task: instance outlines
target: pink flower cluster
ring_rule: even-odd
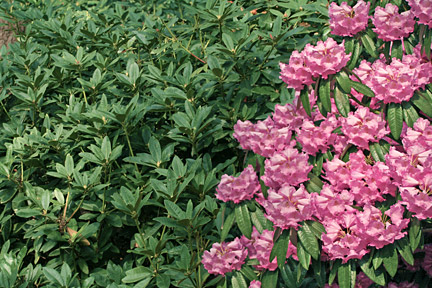
[[[202,262],[205,268],[209,273],[214,274],[218,274],[223,275],[234,270],[240,270],[242,265],[243,265],[247,256],[247,251],[241,243],[240,238],[236,238],[230,242],[214,243],[210,251],[204,251],[202,258]]]
[[[432,29],[432,1],[430,0],[407,0],[407,1],[411,7],[411,10],[415,17],[419,19],[418,23],[422,24],[427,25]]]
[[[415,23],[414,16],[411,11],[406,11],[398,14],[398,6],[389,3],[383,8],[379,6],[375,8],[375,12],[374,16],[372,20],[374,26],[376,26],[372,30],[378,34],[378,38],[388,41],[400,40],[401,38],[408,37],[410,33],[414,32],[414,27]]]
[[[348,62],[351,54],[345,54],[344,43],[339,44],[331,38],[329,38],[325,41],[319,41],[316,46],[308,44],[301,53],[294,51],[291,56],[288,65],[280,62],[281,74],[280,79],[287,83],[288,87],[298,90],[302,90],[304,86],[314,83],[313,77],[321,76],[322,78],[327,79],[329,75],[339,72]]]
[[[366,85],[372,89],[376,96],[374,99],[383,101],[385,103],[400,103],[403,101],[409,101],[417,89],[422,88],[432,81],[432,64],[423,61],[419,54],[405,55],[402,61],[394,58],[388,66],[383,59],[376,60],[372,65],[364,59],[358,68],[352,71],[361,78],[362,83]]]
[[[350,7],[347,2],[343,2],[340,6],[333,2],[330,4],[328,12],[329,13],[330,21],[329,21],[332,34],[342,36],[353,36],[359,32],[365,29],[368,25],[370,2],[367,3],[362,0],[359,0],[354,7]]]
[[[217,192],[216,197],[218,199],[225,202],[232,201],[237,204],[244,200],[248,200],[252,199],[255,194],[260,190],[260,184],[257,176],[252,165],[249,165],[237,178],[232,176],[224,175],[222,176],[221,181],[216,189]]]

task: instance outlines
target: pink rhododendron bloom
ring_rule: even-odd
[[[281,75],[279,77],[283,82],[287,83],[288,88],[293,88],[296,90],[302,90],[305,85],[309,85],[316,82],[312,79],[312,75],[308,67],[306,67],[305,61],[305,57],[304,52],[300,53],[294,50],[289,60],[289,64],[280,63]]]
[[[335,218],[339,217],[348,211],[348,212],[353,213],[355,209],[351,207],[354,201],[354,197],[348,190],[344,190],[339,193],[333,191],[332,185],[325,184],[319,194],[317,193],[312,193],[313,201],[316,211],[315,216],[322,220],[329,218]]]
[[[266,200],[262,196],[257,199],[258,203],[263,206],[266,212],[265,216],[271,221],[273,222],[274,226],[284,229],[295,228],[299,227],[299,222],[306,220],[312,219],[313,212],[313,204],[311,201],[311,196],[302,185],[296,190],[293,186],[285,185],[278,190],[270,189],[268,191],[268,196]]]
[[[248,255],[249,259],[257,259],[260,264],[254,266],[256,269],[261,270],[266,269],[272,271],[276,270],[278,266],[276,257],[272,262],[269,261],[272,248],[274,243],[273,241],[274,231],[265,230],[260,234],[253,226],[253,231],[250,239],[249,239],[242,235],[241,241],[244,246],[248,249]],[[286,257],[287,258],[292,256],[298,259],[296,255],[297,251],[295,246],[290,242]]]
[[[314,155],[319,152],[326,152],[329,147],[331,143],[332,137],[332,132],[337,126],[338,121],[329,121],[325,120],[321,122],[320,126],[315,126],[314,122],[309,120],[305,120],[302,124],[302,126],[297,129],[297,135],[296,139],[302,146],[303,151],[310,155]],[[335,119],[335,115],[328,116]]]
[[[351,53],[347,55],[345,51],[344,43],[339,44],[334,40],[332,38],[328,38],[325,42],[319,40],[316,46],[312,46],[311,44],[307,44],[304,49],[302,53],[306,54],[305,55],[305,62],[310,71],[314,77],[320,76],[325,79],[327,79],[328,75],[335,74],[341,70],[346,65],[350,58]]]
[[[399,40],[403,37],[408,37],[410,33],[414,32],[414,27],[415,23],[414,16],[410,11],[406,11],[399,14],[398,11],[398,6],[389,3],[383,8],[379,6],[375,8],[375,13],[372,21],[375,27],[373,31],[377,33],[379,38],[385,41],[390,41]]]
[[[420,190],[414,187],[401,187],[399,190],[403,201],[398,202],[405,205],[406,205],[408,210],[414,214],[414,216],[420,220],[423,220],[428,218],[432,218],[432,198],[430,189],[426,190]]]
[[[419,164],[425,163],[425,161],[432,153],[432,128],[431,124],[427,119],[420,118],[414,123],[413,128],[408,128],[406,134],[403,138],[403,144],[406,151],[408,155],[417,160]]]
[[[304,120],[309,119],[309,117],[306,113],[303,108],[298,108],[293,104],[290,103],[283,106],[276,103],[275,110],[272,115],[276,127],[282,128],[289,127],[290,130],[294,130],[301,126]]]
[[[232,201],[237,204],[242,201],[252,199],[255,194],[260,190],[260,184],[257,176],[252,165],[248,165],[248,167],[237,177],[229,176],[225,174],[221,177],[221,181],[216,189],[217,192],[216,197],[218,199],[225,202]]]
[[[391,282],[385,287],[389,288],[419,288],[419,285],[417,283],[413,283],[406,281],[404,281],[400,283]]]
[[[342,217],[329,219],[322,222],[327,232],[322,234],[322,239],[323,243],[322,250],[328,255],[330,260],[342,259],[342,263],[346,263],[350,259],[360,259],[370,251],[366,248],[367,243],[362,236],[361,231],[358,230],[357,225],[358,220],[356,214],[352,213],[346,213],[341,216]]]
[[[230,242],[214,243],[209,251],[204,251],[202,258],[202,262],[206,270],[211,274],[219,274],[224,276],[225,274],[234,270],[240,270],[242,265],[244,264],[247,256],[247,251],[241,243],[240,238],[236,238]]]
[[[254,280],[250,282],[249,288],[261,288],[261,282],[258,280]]]
[[[404,208],[399,204],[392,205],[382,216],[382,212],[377,208],[369,204],[368,204],[363,207],[363,212],[357,213],[358,221],[358,226],[368,246],[372,246],[380,249],[388,244],[394,243],[394,241],[403,238],[408,232],[402,232],[403,229],[407,228],[410,219],[403,219]]]
[[[265,157],[269,157],[277,151],[283,151],[290,142],[291,138],[291,129],[288,127],[284,127],[276,126],[273,120],[269,117],[263,121],[258,121],[255,125],[248,121],[243,122],[239,120],[234,126],[234,133],[233,135],[239,142],[244,150],[251,150],[256,153]]]
[[[421,261],[421,265],[422,267],[428,275],[428,276],[432,278],[432,244],[426,244],[424,245],[424,249],[425,255],[423,261]]]
[[[276,153],[268,159],[265,160],[265,174],[261,178],[267,186],[276,189],[284,185],[291,185],[296,186],[308,180],[308,173],[313,169],[312,165],[308,164],[308,156],[304,153],[300,153],[292,146],[287,147],[285,150]]]
[[[363,149],[369,149],[369,142],[377,142],[390,132],[386,128],[386,121],[382,119],[379,115],[373,113],[366,107],[360,107],[354,112],[350,112],[347,118],[342,118],[341,121],[342,126],[341,130],[347,137],[349,143],[356,145]]]
[[[407,0],[407,1],[411,7],[411,10],[414,15],[414,16],[418,18],[418,23],[422,24],[427,25],[432,29],[432,1],[430,0]]]
[[[357,33],[365,29],[368,25],[370,2],[367,3],[362,0],[360,0],[354,7],[350,7],[345,1],[339,6],[334,2],[331,3],[328,11],[330,19],[329,21],[332,34],[342,36],[353,36]]]

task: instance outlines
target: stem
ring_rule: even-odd
[[[131,156],[134,157],[134,153],[132,148],[130,140],[129,135],[125,126],[123,125],[125,124],[122,124],[124,132],[125,132],[125,135],[127,142],[130,153]],[[136,170],[139,174],[139,169],[136,163],[134,163],[135,165]]]
[[[271,49],[267,52],[267,53],[264,60],[263,61],[259,67],[258,70],[261,70],[263,66],[266,62],[273,51],[275,47],[275,44],[273,40],[272,45]]]
[[[340,159],[342,159],[345,155],[351,146],[353,146],[352,144],[348,144],[344,149],[339,158]]]

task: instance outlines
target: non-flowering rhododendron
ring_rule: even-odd
[[[256,174],[252,165],[250,165],[237,177],[225,175],[222,176],[221,181],[216,189],[217,192],[216,197],[218,199],[225,202],[229,201],[233,201],[234,203],[238,203],[242,201],[252,199],[256,192],[260,191],[260,185]]]
[[[357,33],[365,29],[368,25],[370,2],[367,3],[362,0],[359,0],[354,7],[350,7],[347,2],[343,2],[340,6],[333,2],[330,4],[328,12],[330,18],[329,22],[332,34],[342,36],[353,36]]]
[[[339,44],[331,38],[329,38],[325,41],[318,41],[316,46],[309,44],[306,45],[303,51],[305,55],[306,60],[305,61],[306,65],[314,77],[320,76],[325,79],[327,79],[329,75],[334,74],[338,72],[346,65],[350,58],[351,53],[347,55],[345,51],[344,43]]]
[[[418,18],[418,23],[428,25],[432,30],[432,0],[407,0],[407,1],[411,7],[411,10],[414,15],[414,16]]]
[[[371,29],[376,32],[379,38],[385,41],[390,41],[399,40],[403,37],[408,37],[410,33],[414,32],[414,27],[415,23],[414,16],[411,11],[407,11],[400,13],[398,11],[398,6],[389,3],[383,8],[379,6],[375,8],[375,12],[372,21],[375,27],[376,28]]]
[[[341,121],[342,126],[341,130],[348,137],[348,142],[357,146],[364,149],[369,149],[369,142],[377,142],[390,132],[386,128],[386,121],[382,119],[380,115],[375,114],[365,107],[361,107],[354,112],[350,112],[347,118],[342,118]]]
[[[205,251],[202,258],[202,262],[205,268],[209,273],[214,274],[218,274],[223,275],[234,270],[240,270],[242,265],[243,265],[247,256],[247,251],[241,243],[240,238],[236,238],[230,242],[214,243],[209,251]]]

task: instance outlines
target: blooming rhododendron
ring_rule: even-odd
[[[233,201],[234,203],[238,203],[244,200],[248,200],[252,199],[256,192],[260,191],[260,185],[256,174],[252,165],[249,165],[240,175],[239,177],[236,177],[225,175],[222,176],[221,181],[216,189],[217,193],[216,198],[225,202],[229,201]]]
[[[259,198],[257,200],[264,208],[266,212],[266,216],[275,226],[283,229],[296,228],[300,225],[299,222],[306,220],[311,219],[313,212],[313,204],[311,201],[311,196],[302,185],[297,190],[292,186],[287,185],[280,188],[279,190],[269,189],[267,199]]]
[[[305,58],[304,53],[300,53],[294,50],[289,60],[289,64],[280,63],[281,74],[280,79],[286,83],[287,83],[289,88],[293,88],[297,90],[302,90],[305,85],[309,85],[315,82],[312,78],[312,74],[308,68],[305,64]]]
[[[295,186],[308,180],[308,173],[313,169],[312,165],[308,164],[308,156],[304,153],[299,153],[298,150],[291,145],[284,150],[275,154],[265,161],[265,174],[261,178],[268,187],[274,188],[278,188],[285,184]],[[295,144],[294,140],[291,144]]]
[[[314,77],[320,76],[325,79],[327,79],[329,75],[334,74],[338,72],[346,65],[350,58],[351,53],[347,55],[345,51],[344,43],[339,44],[331,38],[329,38],[325,41],[318,41],[317,45],[315,46],[308,44],[304,48],[303,52],[305,55],[306,60],[305,61],[306,65]]]
[[[407,1],[411,7],[411,10],[414,15],[414,16],[418,18],[418,23],[428,25],[432,30],[432,0],[407,0]]]
[[[432,218],[432,197],[430,194],[431,190],[420,190],[414,187],[400,187],[400,194],[403,201],[399,202],[406,205],[408,210],[413,213],[415,217],[421,220],[429,218]]]
[[[331,34],[342,36],[353,36],[357,33],[363,30],[367,27],[369,18],[368,14],[370,6],[369,2],[367,3],[362,0],[359,0],[354,7],[350,7],[347,2],[343,2],[340,6],[333,2],[330,4],[328,13],[330,18],[329,23],[332,30]]]
[[[216,274],[225,275],[225,273],[230,272],[234,270],[240,270],[242,265],[243,265],[247,256],[247,251],[241,243],[240,238],[236,238],[230,242],[214,243],[209,251],[204,251],[202,258],[202,262],[205,268],[208,272],[212,274]]]
[[[406,134],[403,138],[403,143],[404,147],[407,152],[412,158],[417,160],[420,164],[424,163],[428,156],[432,155],[432,127],[429,121],[425,119],[420,118],[414,123],[413,128],[408,128]]]
[[[399,40],[403,37],[408,37],[410,33],[414,32],[414,24],[415,26],[414,16],[410,11],[406,11],[399,14],[398,11],[398,6],[389,3],[383,8],[379,6],[375,8],[375,13],[372,21],[375,27],[376,28],[371,29],[376,32],[379,38],[385,41],[390,41]]]
[[[425,255],[423,260],[421,263],[422,268],[426,271],[427,275],[432,278],[432,244],[427,244],[425,245],[424,246],[424,251]]]
[[[348,142],[358,146],[364,149],[369,149],[369,142],[377,142],[386,135],[390,133],[386,128],[386,123],[380,116],[373,113],[366,107],[360,107],[354,112],[350,112],[347,118],[342,118],[341,121],[342,127],[342,131],[348,138]]]
[[[261,282],[257,280],[254,280],[250,282],[249,288],[261,288]]]
[[[249,259],[257,259],[260,264],[254,266],[259,270],[266,269],[272,271],[276,270],[278,266],[276,257],[272,262],[269,261],[271,252],[273,247],[273,243],[274,231],[263,230],[261,234],[253,226],[253,231],[250,239],[249,239],[242,235],[241,241],[244,246],[248,249],[248,255]],[[288,258],[292,255],[297,260],[297,251],[295,246],[290,242],[287,252],[286,258]]]

